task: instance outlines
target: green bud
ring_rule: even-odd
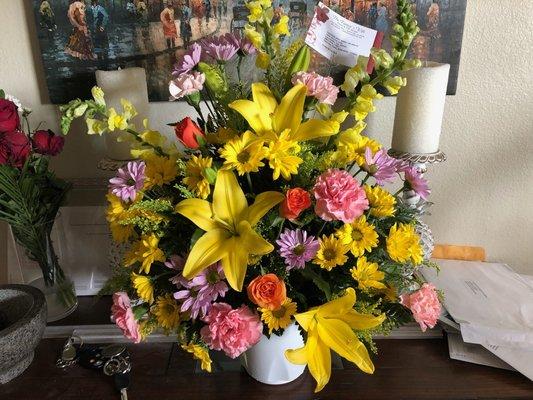
[[[204,177],[206,178],[209,183],[209,184],[214,185],[216,180],[217,174],[216,170],[212,168],[205,168],[203,172]]]
[[[301,71],[305,72],[308,70],[311,58],[311,53],[309,48],[305,43],[296,53],[293,58],[287,72],[286,81],[286,87],[290,87],[292,78],[294,74]]]
[[[219,69],[215,66],[210,65],[203,62],[198,63],[198,68],[200,72],[204,73],[206,79],[205,80],[206,85],[210,90],[216,94],[226,93],[228,89],[226,81],[223,78]]]

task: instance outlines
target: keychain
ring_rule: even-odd
[[[129,387],[130,379],[131,364],[129,354],[125,346],[118,344],[114,344],[103,347],[83,345],[83,340],[79,337],[73,335],[67,339],[56,362],[57,367],[64,369],[77,363],[82,367],[89,369],[97,370],[102,369],[104,374],[113,377],[115,385],[121,396],[121,400],[127,400],[127,388]],[[76,338],[80,343],[76,344]]]

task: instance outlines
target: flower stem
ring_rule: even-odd
[[[155,146],[143,140],[139,133],[132,129],[128,128],[127,130],[126,128],[126,132],[130,133],[137,141],[155,150],[157,154],[161,156],[168,157],[168,155],[163,151],[161,147],[157,146]]]

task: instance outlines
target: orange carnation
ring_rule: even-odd
[[[277,275],[271,273],[265,275],[259,276],[251,281],[247,288],[248,297],[252,302],[262,308],[266,308],[270,310],[278,310],[286,299],[286,289],[284,281],[280,279]]]

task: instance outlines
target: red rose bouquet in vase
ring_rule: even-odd
[[[395,327],[415,319],[423,329],[434,326],[441,306],[434,288],[421,281],[416,272],[422,265],[431,266],[417,231],[417,212],[402,201],[402,192],[412,189],[426,198],[429,192],[425,179],[410,166],[389,156],[384,146],[364,134],[366,116],[375,110],[374,100],[381,97],[380,90],[395,94],[407,83],[398,72],[420,64],[405,57],[418,28],[408,0],[397,0],[398,17],[390,38],[391,52],[372,48],[370,59],[358,56],[338,87],[331,78],[310,70],[311,49],[300,40],[291,45],[282,40],[288,33],[288,15],[277,15],[269,0],[244,2],[249,14],[243,37],[235,33],[201,39],[179,57],[169,87],[172,98],[186,101],[193,115],[174,125],[176,140],[151,130],[146,121],[144,131],[134,131],[134,106],[124,99],[120,111],[107,106],[103,91],[94,87],[92,101],[74,100],[62,108],[65,133],[73,119],[84,115],[89,133],[105,134],[118,128],[130,134],[133,156],[138,159],[125,165],[110,182],[107,217],[114,239],[128,247],[121,268],[110,284],[115,292],[112,313],[125,336],[138,343],[157,329],[173,336],[208,372],[213,369],[209,351],[220,351],[232,358],[240,357],[247,371],[258,381],[278,385],[295,379],[308,367],[319,392],[330,381],[333,351],[368,374],[374,371],[371,354],[376,348],[372,335],[386,334]],[[258,80],[242,79],[242,72],[253,70]],[[336,101],[341,90],[345,101]]]
[[[28,258],[38,264],[42,272],[42,277],[30,283],[43,291],[47,301],[49,322],[67,315],[75,309],[77,301],[73,284],[61,268],[51,238],[52,229],[60,207],[63,203],[70,188],[70,184],[56,177],[48,168],[49,158],[57,155],[63,150],[64,138],[55,134],[49,130],[31,130],[28,117],[31,111],[22,107],[19,101],[0,90],[0,219],[8,223],[17,244],[24,249]]]

